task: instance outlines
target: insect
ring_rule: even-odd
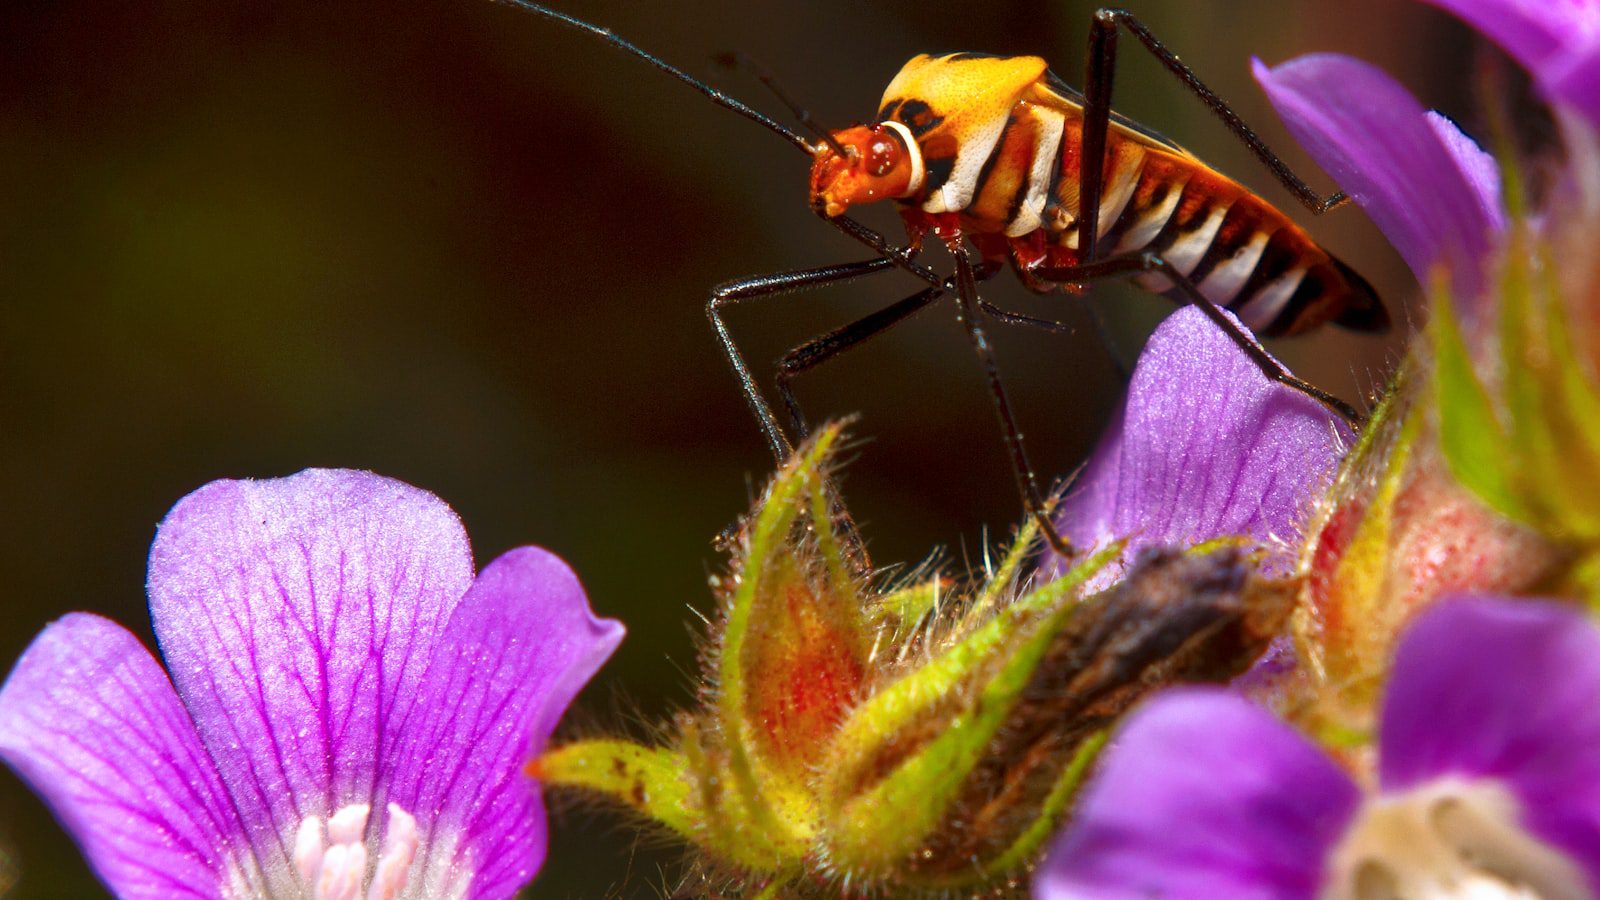
[[[1081,292],[1098,281],[1127,278],[1202,310],[1268,377],[1321,401],[1354,423],[1360,416],[1350,405],[1289,373],[1223,310],[1231,310],[1248,327],[1267,336],[1298,334],[1330,321],[1359,331],[1383,331],[1390,318],[1370,285],[1269,202],[1205,164],[1182,147],[1110,109],[1118,33],[1124,29],[1213,111],[1299,202],[1318,215],[1346,201],[1342,192],[1323,197],[1298,176],[1132,13],[1102,8],[1091,19],[1085,89],[1081,94],[1054,75],[1040,57],[957,53],[915,57],[890,81],[872,123],[831,131],[820,128],[763,73],[756,73],[819,139],[808,139],[604,29],[525,0],[505,2],[595,36],[677,78],[718,104],[781,135],[811,158],[810,202],[817,214],[874,251],[871,259],[742,279],[715,288],[706,311],[771,450],[781,462],[793,447],[722,319],[732,305],[900,268],[928,283],[918,293],[796,347],[779,360],[775,382],[795,437],[805,437],[806,423],[791,386],[795,377],[891,329],[945,296],[954,296],[964,328],[984,370],[1022,502],[1056,552],[1072,552],[1051,521],[984,326],[986,320],[1060,330],[1059,324],[1002,310],[979,297],[977,284],[1009,267],[1033,292]],[[910,240],[902,248],[845,214],[854,206],[882,201],[896,203]],[[948,278],[917,261],[930,234],[950,251],[956,270]]]

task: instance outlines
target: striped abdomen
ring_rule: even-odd
[[[1226,177],[1188,158],[1125,141],[1114,144],[1100,211],[1099,256],[1150,250],[1168,261],[1214,303],[1234,311],[1253,331],[1270,336],[1296,334],[1328,321],[1367,331],[1387,326],[1387,315],[1371,287],[1357,274],[1325,251],[1300,227],[1266,201]],[[1059,245],[1077,248],[1076,212],[1077,158],[1064,152],[1060,178],[1071,185],[1061,205],[1063,228],[1051,233]],[[1162,274],[1141,276],[1140,283],[1154,291],[1167,291],[1172,285]],[[1076,137],[1076,127],[1068,127],[1068,140]]]

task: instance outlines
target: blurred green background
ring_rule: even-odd
[[[857,246],[814,218],[804,203],[806,162],[781,142],[626,57],[551,24],[487,2],[240,4],[184,1],[117,4],[13,0],[0,6],[0,609],[0,671],[44,624],[71,609],[99,611],[150,639],[142,583],[153,527],[176,499],[214,477],[277,476],[308,466],[366,467],[436,491],[462,514],[481,563],[520,543],[544,544],[574,564],[599,612],[624,619],[631,634],[574,714],[579,727],[644,728],[691,698],[692,607],[708,606],[707,574],[721,564],[709,540],[741,513],[771,464],[702,315],[709,287],[732,277],[859,258]],[[845,491],[879,562],[919,560],[937,545],[958,561],[1007,531],[1020,514],[981,377],[951,312],[942,308],[801,381],[812,415],[860,413]],[[1046,56],[1069,82],[1080,82],[1088,4],[1077,2],[571,2],[561,7],[614,29],[765,109],[780,110],[756,83],[711,64],[714,53],[737,48],[764,62],[825,123],[841,126],[871,115],[885,83],[913,53],[962,49]],[[1290,143],[1247,73],[1252,53],[1273,63],[1313,49],[1346,51],[1383,64],[1431,103],[1459,116],[1467,109],[1467,35],[1432,9],[1384,0],[1174,0],[1130,5],[1320,187],[1330,185]],[[1030,297],[1005,276],[985,292],[994,301],[1082,325],[1076,337],[999,331],[997,346],[1040,472],[1055,478],[1079,464],[1122,391],[1113,355],[1129,360],[1167,304],[1122,287],[1091,295],[1112,319],[1118,347],[1103,347],[1080,300]],[[678,855],[636,835],[620,816],[556,804],[552,856],[533,897],[655,896]],[[1202,108],[1127,40],[1115,102],[1295,213],[1301,212]],[[22,898],[103,895],[56,824],[13,775],[0,770],[0,845]],[[894,275],[731,313],[732,326],[760,371],[785,348],[916,289]],[[1372,387],[1396,357],[1405,327],[1389,340],[1329,332],[1272,346],[1303,375],[1352,399]],[[1312,231],[1377,284],[1405,323],[1415,284],[1363,215],[1352,207],[1315,222]]]

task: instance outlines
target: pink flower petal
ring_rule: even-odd
[[[1460,595],[1444,599],[1418,616],[1398,645],[1383,709],[1380,733],[1381,773],[1384,790],[1402,790],[1447,774],[1467,778],[1494,778],[1509,787],[1521,799],[1529,827],[1584,866],[1596,891],[1600,893],[1600,731],[1600,630],[1578,609],[1521,598],[1497,599]]]
[[[1315,897],[1321,879],[1324,859],[1343,833],[1359,802],[1359,791],[1346,775],[1313,744],[1256,706],[1225,690],[1191,688],[1166,691],[1134,712],[1117,733],[1073,818],[1051,849],[1036,878],[1033,896],[1039,900],[1110,900]]]
[[[1313,499],[1327,483],[1350,435],[1340,419],[1319,402],[1267,379],[1233,342],[1199,311],[1189,306],[1174,313],[1155,331],[1137,363],[1124,408],[1062,504],[1058,521],[1068,537],[1083,548],[1095,547],[1120,538],[1131,539],[1124,562],[1146,546],[1187,545],[1227,535],[1247,536],[1275,549],[1264,564],[1268,573],[1285,570]],[[1121,574],[1114,566],[1099,581],[1104,584]]]
[[[396,739],[395,728],[424,692],[423,674],[446,622],[471,582],[471,555],[461,525],[444,502],[424,491],[367,472],[310,470],[282,480],[213,482],[181,500],[161,525],[150,557],[149,592],[155,629],[174,682],[248,827],[260,862],[268,872],[288,864],[286,835],[307,815],[326,816],[347,803],[367,802]]]
[[[159,664],[130,632],[101,617],[78,613],[50,625],[27,649],[0,691],[0,755],[45,799],[80,846],[97,875],[121,898],[220,897],[226,852],[240,843],[244,830],[190,719]]]
[[[1430,116],[1409,92],[1380,70],[1357,60],[1333,54],[1312,54],[1269,69],[1257,59],[1253,63],[1255,75],[1294,137],[1367,213],[1406,260],[1423,285],[1429,284],[1435,265],[1448,265],[1459,300],[1468,302],[1481,296],[1496,237],[1504,227],[1497,171],[1480,149],[1456,129],[1441,130],[1439,118]]]
[[[1498,44],[1530,70],[1538,71],[1544,64],[1560,54],[1573,42],[1600,31],[1600,4],[1592,0],[1423,0],[1455,15]]]
[[[526,546],[500,557],[480,574],[447,627],[422,686],[423,693],[401,725],[387,798],[410,810],[439,810],[433,823],[435,847],[453,843],[453,858],[429,855],[419,860],[420,877],[430,879],[429,870],[463,866],[475,872],[470,896],[477,898],[509,897],[538,871],[546,848],[546,825],[538,785],[522,772],[526,763],[541,749],[567,706],[618,645],[624,632],[618,621],[595,618],[575,574],[557,557],[541,549]],[[447,834],[457,837],[452,843],[437,840]]]

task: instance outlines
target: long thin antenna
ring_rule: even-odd
[[[809,111],[793,100],[779,85],[775,77],[769,70],[741,51],[722,53],[716,57],[717,62],[727,67],[743,69],[758,79],[774,94],[777,99],[791,111],[803,126],[828,145],[840,158],[848,155],[846,150],[827,129],[815,122]]]
[[[814,155],[814,148],[805,138],[767,116],[732,98],[620,37],[608,30],[527,0],[498,0],[496,1],[542,17],[590,35],[618,49],[633,55],[691,87],[715,103],[765,127],[783,137],[809,156]]]

